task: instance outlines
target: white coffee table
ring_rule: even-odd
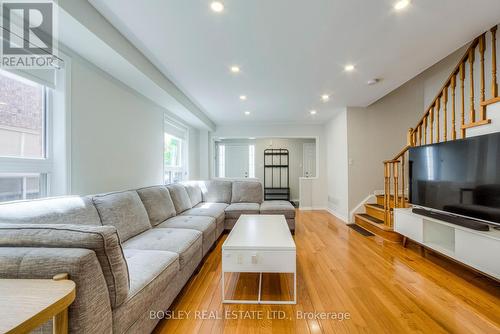
[[[259,304],[296,304],[297,297],[296,286],[296,247],[285,218],[283,215],[241,215],[222,246],[222,303]],[[257,300],[234,300],[225,298],[225,273],[259,273],[259,288]],[[262,273],[293,273],[293,300],[287,301],[261,300]]]

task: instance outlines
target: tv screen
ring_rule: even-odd
[[[464,139],[410,148],[409,153],[409,168],[410,180],[409,191],[411,204],[477,219],[500,225],[500,133],[491,134]]]

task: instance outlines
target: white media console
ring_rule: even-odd
[[[394,230],[404,236],[426,247],[484,273],[496,279],[500,279],[500,231],[492,228],[488,232],[478,231],[445,222],[413,213],[410,209],[394,209]]]

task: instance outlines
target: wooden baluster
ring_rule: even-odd
[[[409,128],[407,134],[407,145],[410,146],[415,146],[416,141],[415,140],[415,130],[414,132],[413,128]]]
[[[422,124],[420,124],[418,128],[420,130],[418,131],[419,137],[419,146],[423,145],[422,144]]]
[[[480,118],[482,121],[486,120],[486,106],[482,104],[485,100],[485,78],[484,63],[485,41],[485,34],[483,34],[479,39],[479,43],[480,63],[480,99],[481,111]]]
[[[464,88],[465,72],[465,68],[464,70],[465,64],[461,62],[460,67],[460,78],[461,82],[460,86],[461,92],[461,135],[462,139],[465,138],[466,131],[464,127],[465,123],[465,97]]]
[[[448,88],[446,85],[445,88],[444,87],[442,95],[443,97],[443,119],[444,127],[443,131],[444,137],[444,141],[447,141],[447,111],[448,93]]]
[[[437,136],[437,141],[435,142],[440,142],[440,96],[438,96],[436,102],[436,129],[437,133],[436,138]]]
[[[427,113],[424,117],[424,145],[427,145],[427,116],[428,118]]]
[[[401,158],[401,188],[402,190],[401,203],[400,207],[404,208],[405,206],[405,158],[406,152]]]
[[[469,63],[469,69],[470,69],[469,73],[470,81],[470,116],[469,123],[475,123],[475,119],[474,100],[474,72],[473,68],[475,56],[475,49],[476,48],[472,47],[469,51],[468,59]]]
[[[454,73],[453,76],[451,78],[451,85],[452,105],[452,140],[456,140],[456,129],[455,110],[455,96],[456,80],[456,76]]]
[[[384,221],[386,225],[389,225],[390,217],[390,166],[388,162],[384,162]]]
[[[494,98],[498,97],[498,86],[497,82],[496,53],[496,36],[497,26],[495,26],[489,31],[491,31],[492,39],[492,89],[491,87],[492,94],[492,98]]]
[[[432,144],[434,143],[433,139],[434,127],[433,129],[434,117],[434,106],[432,106],[430,110],[430,144]]]

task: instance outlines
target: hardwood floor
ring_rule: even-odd
[[[156,328],[157,333],[373,333],[500,333],[500,284],[430,253],[422,257],[417,246],[410,243],[406,249],[399,244],[388,243],[377,237],[365,237],[350,229],[342,222],[325,211],[297,212],[296,234],[298,277],[298,305],[222,305],[220,279],[221,246],[225,236],[219,240],[217,247],[207,258],[199,273],[192,278],[171,308],[172,312],[191,311],[189,315],[182,315],[183,320],[162,320]],[[280,290],[286,290],[289,285],[287,278],[280,275],[268,275],[265,281],[273,296],[280,295]],[[255,288],[255,276],[241,275],[236,283],[242,297],[252,295]],[[347,312],[349,319],[340,320],[324,319],[297,319],[297,312],[317,312],[310,315],[332,316],[332,312]]]

